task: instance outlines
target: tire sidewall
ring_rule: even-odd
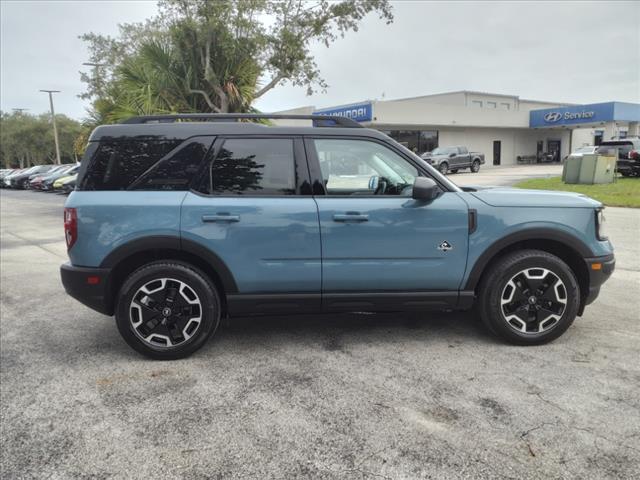
[[[447,162],[443,162],[438,166],[438,170],[439,170],[441,174],[445,175],[448,173],[449,167]]]
[[[478,160],[474,160],[472,163],[471,171],[474,173],[475,173],[479,172],[480,168],[480,163]]]
[[[125,341],[138,352],[153,359],[175,359],[187,357],[203,346],[206,341],[216,330],[219,324],[220,316],[220,303],[218,294],[215,288],[200,271],[187,264],[173,261],[159,261],[142,267],[131,274],[123,284],[118,295],[118,302],[116,310],[116,321],[119,332]],[[129,308],[133,297],[140,287],[157,278],[173,278],[184,282],[195,291],[201,301],[202,316],[201,323],[194,335],[176,348],[164,348],[151,346],[138,337],[131,326]]]
[[[571,326],[578,312],[580,300],[580,290],[575,276],[569,267],[558,258],[545,252],[523,252],[519,255],[508,256],[504,261],[497,264],[495,269],[487,278],[481,293],[483,306],[480,311],[484,322],[494,333],[511,342],[522,345],[536,345],[546,343],[559,337]],[[567,292],[567,303],[560,321],[553,327],[545,332],[524,334],[518,332],[509,325],[502,313],[501,302],[502,293],[508,281],[519,272],[529,268],[546,268],[559,277],[564,284]]]

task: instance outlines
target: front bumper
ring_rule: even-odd
[[[68,262],[60,266],[61,279],[66,292],[72,297],[89,307],[105,315],[114,315],[113,297],[110,291],[110,284],[109,279],[110,273],[110,269],[106,269],[86,267],[75,267]]]
[[[583,297],[584,299],[581,305],[579,315],[581,315],[585,306],[595,301],[599,294],[601,286],[611,275],[615,268],[615,256],[612,254],[606,256],[587,258],[585,258],[589,274],[589,286],[588,290]]]

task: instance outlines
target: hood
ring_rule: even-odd
[[[532,190],[502,187],[488,188],[475,192],[471,192],[475,197],[492,206],[501,207],[551,207],[574,208],[598,208],[602,206],[602,203],[582,194],[571,192],[539,190]]]

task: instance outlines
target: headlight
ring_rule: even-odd
[[[596,236],[598,240],[602,241],[607,240],[607,236],[605,234],[605,230],[604,225],[605,221],[604,212],[604,208],[600,208],[595,211],[596,231]]]

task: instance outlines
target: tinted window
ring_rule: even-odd
[[[230,139],[225,141],[217,156],[211,164],[210,175],[210,192],[215,195],[292,195],[296,193],[296,176],[293,145],[293,139]]]
[[[458,147],[458,149],[457,149],[459,154],[467,154],[468,152],[468,151],[467,147]]]
[[[186,143],[169,157],[165,158],[159,162],[133,184],[131,185],[130,189],[139,190],[188,190],[193,175],[198,171],[202,160],[206,154],[212,141],[212,137],[203,137]]]
[[[174,148],[182,142],[178,140],[166,141],[130,139],[122,141],[101,142],[93,157],[83,180],[82,190],[123,190],[127,188],[143,173]]]
[[[418,175],[418,171],[406,160],[388,148],[375,142],[358,140],[316,139],[314,141],[326,191],[328,195],[396,195],[411,196],[413,182]]]

